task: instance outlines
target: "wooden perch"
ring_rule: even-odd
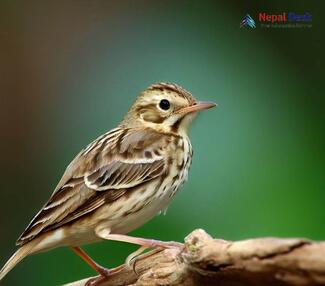
[[[234,242],[211,238],[205,231],[199,229],[194,231],[185,238],[185,249],[169,249],[147,253],[139,257],[136,262],[133,270],[126,267],[119,272],[110,276],[108,280],[100,285],[107,286],[120,286],[183,285],[189,286],[200,285],[240,286],[247,285],[270,285],[274,286],[305,285],[325,285],[325,242],[314,242],[302,239],[260,238]],[[83,286],[89,278],[78,281],[65,286]]]

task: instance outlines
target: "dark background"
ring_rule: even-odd
[[[131,234],[165,240],[182,240],[193,228],[203,228],[215,237],[234,240],[260,236],[303,237],[318,240],[325,240],[325,220],[324,77],[323,65],[324,33],[322,26],[325,11],[321,1],[273,1],[269,4],[226,1],[27,1],[5,0],[0,3],[0,81],[1,151],[0,184],[0,264],[4,263],[14,250],[15,241],[29,221],[50,195],[66,166],[78,151],[99,135],[117,125],[139,92],[154,82],[169,81],[182,85],[200,99],[216,101],[220,107],[202,114],[194,124],[191,135],[194,152],[194,158],[189,180],[170,206],[166,216],[160,216]],[[62,248],[27,258],[10,273],[1,285],[57,285],[95,274],[92,270],[68,249]],[[262,29],[257,20],[258,11],[271,13],[292,12],[313,14],[312,28],[280,29]],[[98,262],[108,267],[119,265],[137,247],[121,243],[105,242],[85,247]],[[239,24],[247,12],[256,20],[257,29],[239,28]]]

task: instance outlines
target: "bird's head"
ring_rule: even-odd
[[[166,132],[187,133],[188,128],[198,111],[204,110],[210,108],[215,107],[216,103],[198,101],[187,91],[178,85],[169,83],[159,83],[151,86],[142,92],[133,105],[124,119],[121,124],[127,127],[138,126],[153,128],[161,132]]]

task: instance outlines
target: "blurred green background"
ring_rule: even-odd
[[[159,216],[131,234],[165,240],[181,240],[195,228],[203,228],[215,237],[233,240],[262,236],[303,237],[319,240],[325,240],[325,208],[324,61],[324,32],[322,25],[324,10],[317,1],[273,1],[266,5],[261,2],[231,1],[25,1],[5,0],[0,3],[1,72],[0,109],[1,122],[0,263],[3,264],[15,249],[14,243],[31,218],[48,198],[67,165],[77,152],[100,134],[116,126],[140,91],[155,82],[166,81],[178,83],[193,93],[198,99],[216,101],[220,107],[201,114],[191,130],[194,158],[189,180],[170,206],[166,216]],[[62,248],[27,258],[8,275],[1,285],[57,285],[95,274],[90,268],[68,249]],[[247,12],[257,21],[257,13],[262,12],[277,13],[293,11],[297,13],[311,12],[313,19],[312,28],[280,29],[253,29],[239,28],[239,24]],[[120,264],[137,247],[121,243],[105,242],[84,247],[97,261],[108,267]]]

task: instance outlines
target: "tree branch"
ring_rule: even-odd
[[[134,266],[134,270],[125,267],[118,273],[112,274],[107,281],[102,283],[103,286],[125,286],[135,285],[139,286],[160,285],[184,285],[188,286],[201,285],[219,285],[223,286],[248,285],[270,285],[275,286],[308,285],[325,285],[325,242],[314,242],[302,239],[259,238],[235,242],[213,239],[204,230],[195,230],[185,238],[185,249],[169,249],[149,252],[139,257]],[[68,286],[83,286],[89,278],[65,285]]]

